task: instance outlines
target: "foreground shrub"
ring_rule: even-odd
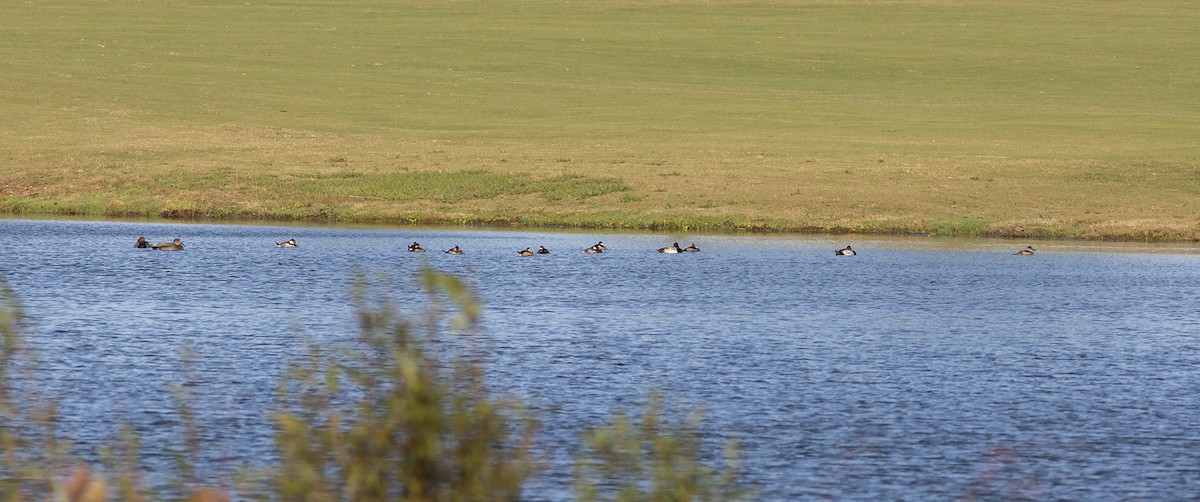
[[[423,348],[432,340],[424,340],[388,306],[368,308],[361,296],[366,286],[361,284],[359,298],[360,342],[364,348],[332,359],[313,344],[308,362],[295,368],[284,386],[287,411],[279,411],[277,443],[282,457],[276,485],[285,500],[324,501],[372,501],[381,500],[452,501],[517,500],[525,478],[533,471],[529,454],[536,423],[522,413],[518,403],[491,400],[484,385],[481,364],[458,358],[448,363],[430,355]],[[478,303],[467,287],[456,279],[426,271],[422,276],[430,293],[444,293],[457,303],[462,326],[473,326],[479,313]],[[515,427],[521,440],[509,438]],[[346,396],[356,397],[346,404]]]
[[[35,370],[37,362],[23,344],[21,307],[12,291],[4,281],[0,280],[0,381],[0,483],[0,500],[15,501],[36,494],[48,493],[54,486],[53,473],[62,462],[63,450],[54,431],[57,420],[57,409],[53,402],[42,397],[28,374]]]
[[[467,336],[450,343],[438,339],[452,332],[472,332],[482,308],[469,288],[456,278],[426,270],[420,276],[433,301],[424,329],[418,329],[401,318],[390,301],[379,304],[363,279],[355,289],[360,332],[354,347],[331,352],[310,343],[308,357],[296,363],[280,384],[280,404],[275,414],[279,463],[246,475],[240,496],[250,500],[321,501],[500,501],[521,499],[524,481],[537,471],[532,453],[537,424],[516,398],[493,399],[484,382],[484,357]],[[0,485],[0,502],[29,500],[87,502],[181,499],[199,502],[228,502],[231,494],[205,487],[191,458],[182,458],[167,477],[175,480],[166,496],[140,484],[139,439],[127,425],[122,440],[104,452],[104,465],[96,470],[72,458],[58,430],[56,402],[35,388],[37,360],[23,345],[21,307],[0,277]],[[663,501],[732,500],[745,496],[735,485],[736,455],[731,453],[723,470],[712,470],[703,461],[696,414],[679,425],[666,425],[661,412],[661,399],[654,396],[637,426],[626,414],[616,414],[611,425],[587,432],[577,458],[577,495],[580,500]],[[188,456],[196,457],[200,449],[194,407],[184,388],[174,385]],[[454,330],[445,329],[439,314],[444,299],[449,299],[458,312]],[[183,373],[189,371],[190,353],[185,350]]]
[[[673,425],[666,423],[662,414],[662,397],[654,394],[638,423],[625,413],[616,413],[611,424],[585,433],[585,448],[576,462],[576,485],[579,501],[615,500],[623,502],[728,501],[745,499],[749,493],[736,484],[738,462],[736,446],[726,445],[725,469],[717,471],[702,462],[700,439],[696,431],[701,416],[694,412],[682,424]]]

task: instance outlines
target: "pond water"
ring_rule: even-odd
[[[195,349],[193,379],[212,468],[273,457],[269,414],[280,374],[304,350],[303,338],[336,345],[356,335],[349,290],[356,271],[388,273],[397,303],[416,309],[426,301],[413,276],[424,265],[465,278],[485,303],[481,333],[493,389],[522,397],[544,422],[540,441],[552,466],[526,489],[527,500],[571,499],[571,457],[581,426],[600,424],[615,410],[637,411],[651,389],[663,390],[672,409],[704,408],[703,430],[715,446],[730,438],[740,444],[744,482],[759,490],[759,500],[840,499],[988,499],[1159,500],[1200,498],[1200,247],[1184,244],[1155,245],[1034,242],[1035,256],[1014,255],[1027,241],[851,236],[680,235],[409,228],[346,228],[68,221],[0,220],[0,271],[18,294],[31,324],[29,340],[42,356],[44,387],[62,397],[63,424],[82,456],[96,455],[97,444],[118,437],[121,416],[136,424],[150,459],[169,458],[178,423],[166,383],[180,380],[181,347]],[[184,252],[135,250],[132,243],[143,234],[152,242],[183,238]],[[666,255],[653,251],[674,241],[701,246],[701,253]],[[520,258],[515,251],[542,244],[554,253]],[[579,252],[599,239],[610,249],[596,256]],[[838,258],[832,251],[851,243],[859,256]],[[412,255],[404,247],[415,240],[432,252]],[[459,257],[435,251],[457,245],[467,252]],[[297,250],[274,247],[290,237],[299,241]]]

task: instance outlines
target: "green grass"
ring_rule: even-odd
[[[1186,0],[1134,2],[788,1],[563,3],[540,0],[525,2],[292,1],[285,4],[216,2],[67,2],[9,5],[0,24],[0,109],[0,211],[38,213],[215,217],[430,222],[534,221],[555,224],[681,227],[688,220],[721,229],[932,232],[1129,239],[1200,239],[1200,85],[1199,9]]]
[[[379,175],[366,179],[359,175],[348,175],[335,180],[326,179],[308,180],[297,184],[297,194],[331,191],[340,198],[361,198],[392,201],[423,199],[451,204],[474,199],[489,199],[509,195],[537,194],[546,199],[555,201],[567,198],[582,199],[628,190],[628,186],[616,178],[591,178],[578,175],[567,175],[535,180],[525,175],[492,173],[485,171],[459,171],[455,172],[417,172]]]

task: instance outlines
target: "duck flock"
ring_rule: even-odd
[[[167,251],[180,251],[185,250],[181,238],[176,238],[172,241],[152,244],[143,236],[138,238],[133,247],[138,248],[144,248]],[[671,245],[656,249],[658,253],[672,254],[701,252],[695,243],[682,249],[677,241]],[[551,251],[542,245],[536,251],[529,247],[516,252],[517,256],[525,257],[537,255],[551,254]],[[597,243],[581,250],[586,254],[599,254],[608,249],[601,240]],[[296,239],[292,238],[275,244],[277,248],[299,248]],[[844,248],[835,250],[834,254],[838,256],[854,256],[858,253],[848,245]],[[427,251],[416,241],[406,247],[410,253],[423,253]],[[1035,254],[1035,250],[1031,245],[1017,251],[1015,255],[1028,256]],[[457,245],[442,252],[453,255],[461,255],[466,253]]]

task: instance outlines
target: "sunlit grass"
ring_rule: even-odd
[[[306,180],[298,184],[300,193],[332,192],[342,198],[363,198],[388,201],[402,201],[414,199],[421,199],[450,204],[476,199],[490,199],[505,196],[535,194],[549,200],[560,200],[566,198],[582,199],[628,190],[628,186],[616,178],[594,178],[577,175],[564,175],[543,179],[534,179],[526,175],[490,173],[486,171],[472,170],[452,172],[415,172],[383,175],[366,178],[359,175],[346,174],[337,179]]]
[[[807,1],[518,3],[477,0],[443,3],[350,1],[290,3],[287,9],[260,3],[19,3],[8,7],[0,37],[0,71],[10,76],[0,97],[0,212],[432,222],[480,222],[527,219],[584,226],[681,227],[684,218],[722,229],[942,232],[1106,238],[1200,238],[1200,93],[1195,30],[1200,12],[1187,0],[1128,2]]]

